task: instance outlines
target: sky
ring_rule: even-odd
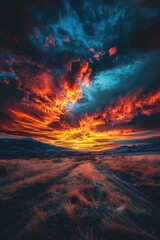
[[[160,0],[84,0],[80,1],[70,0],[45,0],[19,0],[15,1],[5,0],[0,3],[0,137],[31,137],[37,140],[57,146],[81,150],[91,150],[96,151],[108,149],[123,145],[142,144],[160,141]]]

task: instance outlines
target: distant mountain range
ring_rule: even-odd
[[[86,152],[80,151],[75,151],[71,149],[63,148],[40,142],[31,138],[22,138],[18,139],[14,138],[3,138],[1,139],[0,140],[0,158],[7,157],[7,158],[30,157],[36,157],[40,158],[52,156],[67,156],[71,154],[74,155],[84,154]],[[159,152],[160,154],[160,141],[150,144],[146,144],[127,146],[127,145],[112,149],[108,150],[102,151],[102,153],[107,154],[118,154],[127,153],[154,152]]]
[[[4,139],[5,138],[1,139],[0,140],[0,154],[4,154],[5,153],[9,154],[16,153],[38,152],[53,151],[64,151],[69,150],[64,148],[54,146],[40,142],[31,138],[27,138],[15,139],[10,138]]]
[[[54,146],[40,142],[31,138],[18,138],[20,139],[14,138],[3,138],[1,139],[0,140],[0,158],[7,157],[7,158],[28,157],[39,157],[43,156],[56,155],[65,152],[72,151],[69,149],[63,148]]]
[[[131,153],[138,152],[160,152],[160,142],[154,142],[156,143],[146,144],[134,145],[130,146],[124,145],[126,146],[121,146],[117,148],[112,149],[104,151],[106,153],[129,153],[133,152]]]

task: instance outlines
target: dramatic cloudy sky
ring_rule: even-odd
[[[66,0],[45,0],[19,0],[15,1],[5,0],[0,3],[0,136],[32,137],[38,140],[58,146],[79,149],[102,150],[125,144],[133,144],[146,143],[160,140],[160,4],[159,0]]]

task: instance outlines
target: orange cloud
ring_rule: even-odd
[[[117,48],[115,47],[110,48],[108,51],[108,53],[111,57],[111,55],[115,55],[117,52]]]
[[[5,101],[3,108],[6,117],[5,120],[1,121],[0,131],[3,132],[15,135],[26,136],[30,136],[41,141],[52,144],[57,146],[82,150],[90,150],[97,151],[111,148],[115,146],[114,142],[117,140],[132,139],[134,138],[134,131],[133,127],[126,127],[126,129],[115,127],[120,124],[129,123],[132,119],[140,113],[146,115],[150,115],[154,113],[160,112],[160,89],[144,94],[142,90],[128,92],[125,96],[118,97],[118,100],[113,100],[107,107],[102,110],[98,110],[90,115],[81,115],[80,120],[71,112],[74,105],[83,97],[82,86],[88,88],[90,83],[91,70],[87,61],[74,60],[69,66],[66,73],[59,78],[59,86],[54,80],[50,70],[43,71],[41,66],[39,71],[35,75],[30,76],[23,74],[20,80],[13,82],[18,90],[23,91],[23,95],[21,101]],[[5,79],[4,83],[8,88],[12,82],[8,81]],[[76,65],[73,67],[73,62]]]

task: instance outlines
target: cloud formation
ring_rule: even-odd
[[[82,1],[78,2],[72,1],[49,1],[45,4],[44,1],[19,1],[15,4],[9,1],[2,5],[0,15],[1,32],[0,47],[1,54],[0,61],[0,134],[9,134],[19,136],[29,136],[41,141],[64,147],[83,150],[101,150],[113,147],[122,142],[144,142],[148,139],[153,139],[160,134],[160,128],[158,124],[160,120],[160,40],[160,7],[157,1],[120,1],[116,0],[112,1]]]

